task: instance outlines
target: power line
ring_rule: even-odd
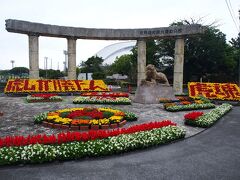
[[[230,7],[232,14],[234,15],[234,11],[232,5],[231,0],[228,0],[228,3]],[[235,21],[236,23],[237,21],[236,16],[234,16],[233,17]]]
[[[233,12],[231,10],[232,9],[232,6],[230,0],[229,0],[229,4],[228,4],[228,1],[227,0],[225,0],[229,12],[233,21],[238,33],[239,31],[237,23],[236,24],[235,17],[233,16]],[[230,9],[230,6],[231,6],[231,9]],[[229,5],[230,4],[230,5]]]

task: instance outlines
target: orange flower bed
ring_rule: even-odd
[[[235,101],[240,101],[240,89],[236,84],[228,83],[207,83],[193,82],[189,82],[188,85],[189,97],[193,98],[197,98],[199,96],[203,96],[209,99],[230,100]]]
[[[4,90],[5,93],[36,93],[57,92],[78,92],[97,91],[109,91],[109,90],[106,84],[101,80],[60,80],[50,79],[46,80],[36,79],[11,79],[9,80],[8,80],[7,84]]]

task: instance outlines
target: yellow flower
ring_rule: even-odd
[[[94,120],[90,120],[90,124],[97,125],[99,124],[99,120],[93,119]]]
[[[105,124],[109,124],[109,122],[110,124],[109,119],[103,118],[105,119],[99,119],[99,125]]]
[[[123,116],[112,116],[108,119],[115,122],[120,122],[123,118]]]

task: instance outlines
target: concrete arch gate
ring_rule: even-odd
[[[202,26],[197,24],[191,25],[187,25],[172,27],[149,28],[133,29],[98,29],[92,28],[72,27],[52,25],[18,20],[8,19],[6,22],[6,30],[9,32],[19,33],[28,35],[29,43],[29,79],[39,79],[39,36],[43,36],[63,38],[67,38],[68,64],[68,79],[76,79],[76,43],[77,39],[85,39],[108,40],[137,40],[138,54],[138,78],[137,76],[139,86],[140,81],[145,78],[146,56],[146,40],[151,39],[176,38],[175,45],[174,70],[174,80],[173,87],[175,93],[182,93],[183,77],[184,51],[184,38],[194,35],[203,33],[205,28]]]

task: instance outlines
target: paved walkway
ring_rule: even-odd
[[[96,105],[90,104],[86,105],[78,104],[73,104],[72,102],[75,97],[73,96],[63,96],[64,102],[40,103],[27,103],[25,100],[26,97],[6,97],[0,97],[0,111],[4,113],[4,116],[0,116],[0,138],[9,135],[23,135],[44,133],[49,134],[58,133],[63,130],[42,127],[42,125],[38,125],[33,123],[33,117],[43,112],[50,111],[67,108],[92,106],[97,107],[109,107],[118,109],[123,110],[127,110],[134,113],[138,116],[138,121],[131,122],[127,123],[124,127],[147,122],[152,121],[160,121],[168,119],[174,122],[179,126],[184,128],[186,131],[186,138],[200,132],[205,129],[202,128],[186,126],[184,124],[184,116],[187,112],[186,111],[178,112],[173,113],[165,111],[162,104],[145,104],[134,103],[131,105]],[[205,111],[210,111],[208,110],[202,110]]]
[[[230,112],[220,120],[212,127],[195,136],[170,144],[156,147],[144,150],[135,151],[120,155],[97,158],[92,158],[75,161],[70,161],[49,163],[34,165],[0,167],[0,179],[8,180],[9,179],[29,179],[33,180],[44,179],[71,179],[90,179],[88,180],[97,179],[108,180],[121,179],[128,180],[141,179],[171,179],[176,180],[180,179],[185,180],[220,180],[240,180],[240,124],[239,120],[240,114],[240,107],[234,107],[232,111]]]

